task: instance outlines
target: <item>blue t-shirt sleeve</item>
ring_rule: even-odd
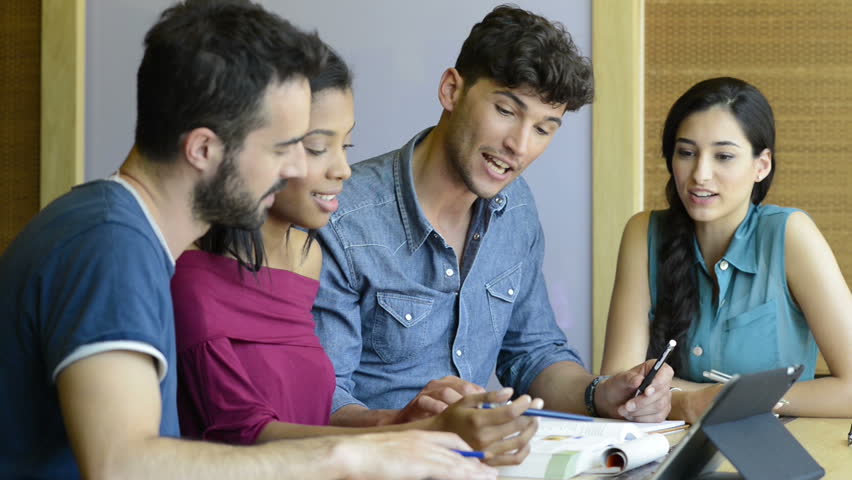
[[[150,345],[168,359],[173,340],[173,314],[169,291],[170,267],[164,249],[150,237],[133,228],[121,224],[105,223],[83,233],[52,252],[41,268],[38,284],[38,311],[34,312],[47,373],[52,374],[60,363],[79,347],[99,342],[116,341],[133,341]]]

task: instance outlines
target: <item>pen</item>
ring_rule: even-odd
[[[647,374],[637,390],[635,396],[640,396],[651,383],[668,356],[677,344],[676,340],[670,339],[666,348],[649,373]]]
[[[556,411],[529,408],[521,415],[561,419],[567,420],[584,421],[593,421],[593,417]],[[484,403],[480,408],[488,409],[497,408],[506,404],[498,404]],[[512,402],[507,402],[507,404]]]
[[[852,426],[850,426],[850,431],[848,435],[848,445],[846,446],[852,446]]]
[[[455,449],[451,449],[455,452],[459,454],[463,457],[467,457],[481,459],[485,459],[485,452],[481,451],[468,451]]]

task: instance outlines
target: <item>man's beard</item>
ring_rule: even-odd
[[[228,227],[252,230],[259,228],[263,223],[267,215],[267,210],[259,208],[260,202],[270,194],[277,192],[285,186],[286,180],[280,180],[258,199],[254,199],[245,187],[244,182],[237,171],[235,159],[236,153],[230,152],[225,154],[222,162],[213,179],[208,182],[200,182],[195,186],[193,194],[193,211],[194,217],[208,224],[214,223]]]

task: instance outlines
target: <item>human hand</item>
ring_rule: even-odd
[[[486,456],[484,461],[490,465],[517,465],[529,454],[529,442],[537,429],[538,424],[535,418],[521,415],[529,408],[543,408],[542,399],[533,399],[527,395],[523,395],[509,404],[487,409],[475,408],[484,403],[501,404],[510,400],[512,393],[512,388],[505,388],[495,392],[471,394],[454,403],[432,421],[433,428],[457,433],[475,449],[485,452]]]
[[[680,392],[677,394],[683,396],[683,416],[684,421],[690,424],[694,424],[703,414],[709,407],[715,398],[724,386],[722,383],[717,383],[695,390]]]
[[[452,449],[463,450],[470,450],[469,446],[455,434],[446,432],[429,432],[411,430],[401,432],[383,433],[342,437],[338,447],[347,472],[346,478],[357,480],[420,480],[425,478],[447,480],[496,480],[497,471],[475,459],[464,458]]]
[[[483,387],[454,376],[447,376],[440,379],[430,381],[417,395],[417,396],[386,423],[405,423],[437,415],[444,411],[448,406],[456,402],[466,395],[486,392]]]
[[[596,391],[595,400],[596,409],[603,416],[615,418],[622,418],[636,422],[660,422],[666,419],[671,409],[671,394],[670,389],[673,376],[673,370],[669,365],[663,364],[650,384],[641,395],[635,396],[637,390],[645,377],[651,370],[657,360],[651,359],[631,369],[613,376],[599,384]]]

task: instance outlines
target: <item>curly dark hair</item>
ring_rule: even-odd
[[[282,18],[247,0],[186,0],[165,10],[157,22],[146,34],[144,55],[137,73],[137,118],[135,140],[137,149],[151,161],[168,162],[177,155],[181,137],[194,128],[208,127],[221,138],[227,153],[239,151],[248,132],[262,125],[265,120],[261,107],[266,89],[275,82],[282,83],[298,76],[312,77],[323,68],[327,52],[325,45],[316,34],[303,32]]]
[[[699,310],[698,283],[694,245],[695,225],[679,197],[673,177],[673,161],[678,130],[683,121],[691,114],[719,106],[727,109],[734,116],[752,147],[752,155],[757,157],[765,148],[772,152],[770,172],[764,179],[754,185],[751,196],[751,202],[756,205],[763,201],[769,191],[776,169],[774,116],[769,102],[757,88],[742,80],[728,77],[720,77],[699,82],[682,95],[672,106],[665,121],[662,138],[662,151],[670,176],[666,186],[666,195],[669,207],[661,219],[662,238],[658,254],[660,261],[657,279],[657,297],[655,317],[651,325],[647,358],[656,358],[661,354],[670,338],[676,339],[680,345],[685,345],[686,335]],[[683,369],[686,349],[682,349],[680,354],[672,357],[670,363],[676,373]]]
[[[582,56],[563,25],[512,5],[500,5],[493,10],[480,22],[474,25],[463,45],[456,61],[455,67],[464,79],[466,87],[472,86],[479,78],[489,78],[508,88],[526,87],[537,93],[545,103],[556,105],[565,104],[567,111],[573,111],[592,102],[594,94],[592,65],[589,59]]]

